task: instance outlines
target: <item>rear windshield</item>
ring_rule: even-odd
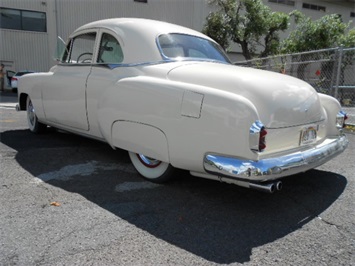
[[[222,49],[219,45],[207,39],[202,38],[194,36],[181,34],[163,34],[158,37],[158,44],[161,50],[163,57],[171,59],[191,59],[208,60],[219,61],[223,62],[230,63],[230,61]]]

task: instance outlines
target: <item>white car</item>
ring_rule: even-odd
[[[236,66],[232,64],[218,44],[208,37],[196,31],[176,25],[152,20],[129,18],[119,18],[93,22],[80,27],[70,36],[60,62],[47,73],[37,73],[24,76],[19,83],[18,110],[27,110],[28,125],[31,131],[37,134],[46,129],[47,125],[77,134],[107,142],[114,149],[118,148],[127,150],[134,166],[143,177],[153,182],[164,182],[171,178],[175,168],[188,170],[192,175],[226,182],[270,192],[281,189],[281,178],[306,171],[321,165],[342,152],[347,147],[348,141],[342,130],[346,117],[336,99],[316,92],[310,85],[298,79],[286,75]]]
[[[15,73],[11,78],[11,87],[13,90],[17,90],[18,86],[18,80],[24,75],[34,73],[34,71],[30,71],[24,70],[25,71],[20,71]]]

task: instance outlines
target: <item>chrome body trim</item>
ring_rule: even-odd
[[[85,64],[81,63],[64,63],[62,62],[57,64],[59,65],[68,67],[83,66],[102,67],[107,68],[112,70],[113,69],[123,67],[127,67],[125,68],[132,67],[149,66],[162,64],[178,62],[208,62],[226,64],[230,64],[225,62],[215,60],[211,60],[211,59],[207,60],[192,58],[194,59],[188,58],[179,60],[175,60],[167,58],[168,59],[163,58],[165,59],[161,61],[151,62],[131,63],[116,63],[118,64],[112,63],[89,63]]]
[[[347,116],[345,112],[341,110],[337,115],[336,120],[336,126],[339,130],[343,128],[344,128],[345,124],[345,120],[347,119]]]
[[[210,153],[206,154],[204,158],[204,168],[206,172],[214,175],[227,177],[232,179],[247,180],[253,182],[264,182],[274,180],[282,177],[304,172],[323,164],[345,150],[348,144],[348,140],[345,135],[341,135],[333,139],[327,139],[319,145],[310,147],[309,149],[280,156],[263,159],[257,161],[235,158],[227,156]]]

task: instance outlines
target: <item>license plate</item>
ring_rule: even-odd
[[[307,127],[303,129],[302,130],[300,136],[300,144],[301,146],[306,145],[308,145],[316,142],[317,138],[317,127],[315,126],[309,126],[311,127]]]

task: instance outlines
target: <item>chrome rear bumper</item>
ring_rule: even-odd
[[[214,154],[206,154],[204,158],[204,168],[206,172],[217,176],[226,177],[233,179],[253,181],[256,182],[262,182],[274,180],[282,177],[304,172],[323,164],[336,156],[345,150],[348,144],[348,139],[344,134],[334,139],[327,139],[321,144],[306,150],[276,157],[268,158],[257,161],[239,159],[237,158]]]

